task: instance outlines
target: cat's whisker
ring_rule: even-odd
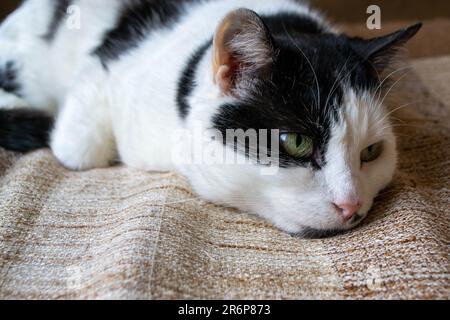
[[[384,83],[391,77],[397,73],[401,71],[407,70],[406,74],[412,70],[412,67],[410,66],[406,66],[404,67],[398,68],[393,71],[383,79],[377,87],[376,87],[375,91],[376,95],[378,92],[378,98],[380,98],[380,96]]]
[[[339,83],[343,83],[343,80],[348,77],[356,66],[354,66],[352,70],[348,71],[347,75],[341,80],[340,77],[342,73],[345,69],[350,58],[349,56],[339,72],[331,88],[326,100],[324,107],[326,108],[328,104],[329,100],[338,86],[337,85]],[[336,86],[336,89],[335,87]]]
[[[395,130],[399,128],[410,128],[421,129],[425,128],[421,125],[405,124],[396,124],[391,125],[387,125],[378,129],[381,132],[391,129]],[[396,130],[396,135],[399,136],[400,136],[403,134],[397,131]],[[405,134],[405,136],[409,136],[407,135]]]
[[[406,123],[406,120],[398,118],[392,115],[390,115],[390,119],[393,121],[397,121],[401,123]]]
[[[409,74],[407,73],[404,74],[396,80],[386,93],[380,103],[380,105],[383,105],[385,101],[386,98],[394,87]]]
[[[383,122],[393,114],[398,111],[416,104],[423,102],[424,101],[418,100],[420,101],[415,101],[404,104],[391,110],[385,115],[384,116],[381,120],[381,122]]]

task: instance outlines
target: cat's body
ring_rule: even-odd
[[[159,171],[178,170],[189,178],[195,190],[206,199],[258,214],[285,230],[293,233],[347,229],[357,224],[367,213],[376,194],[391,181],[396,162],[395,141],[386,111],[376,100],[380,83],[364,64],[385,47],[409,39],[417,30],[369,45],[358,39],[350,40],[333,33],[331,28],[305,5],[291,0],[264,1],[260,0],[172,0],[76,0],[70,1],[28,0],[0,26],[0,78],[7,79],[0,83],[0,108],[24,107],[53,112],[56,116],[55,126],[51,132],[50,145],[55,156],[69,169],[83,170],[107,166],[117,159],[134,168]],[[174,160],[174,145],[188,145],[187,135],[178,135],[178,141],[173,141],[174,133],[184,129],[195,129],[197,125],[225,133],[226,129],[278,129],[288,132],[296,132],[314,145],[310,155],[296,158],[283,150],[280,156],[281,168],[273,175],[261,175],[261,164],[232,165],[195,163],[180,163]],[[375,162],[362,165],[360,152],[383,140],[383,153]],[[230,149],[221,141],[208,141],[204,145]],[[186,158],[198,152],[189,148],[180,153]],[[0,144],[13,149],[18,141],[4,141]],[[23,149],[34,148],[28,136]],[[5,121],[0,112],[0,127]],[[246,158],[244,154],[237,152],[237,157]],[[69,5],[72,15],[65,14]],[[243,7],[251,10],[236,10]]]

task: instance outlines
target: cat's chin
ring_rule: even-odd
[[[343,229],[318,229],[307,227],[303,228],[302,230],[298,232],[290,233],[293,237],[303,238],[304,239],[320,239],[332,237],[340,235],[350,231],[353,228],[357,226],[352,226],[354,227]]]
[[[306,239],[319,239],[332,237],[341,235],[346,233],[350,231],[359,226],[364,219],[365,219],[366,215],[358,215],[358,217],[347,223],[343,224],[339,226],[335,226],[327,228],[319,228],[307,226],[303,226],[293,227],[292,225],[288,227],[284,226],[278,226],[279,229],[286,232],[294,237]]]
[[[289,233],[292,235],[290,236],[306,239],[319,239],[333,237],[348,231],[349,230],[345,230],[331,229],[330,230],[324,229],[323,230],[306,227],[301,231],[293,233]]]

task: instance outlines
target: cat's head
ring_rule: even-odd
[[[304,22],[290,15],[274,18],[262,18],[252,11],[241,9],[229,14],[218,27],[210,55],[203,63],[208,71],[197,76],[198,88],[190,99],[190,104],[197,104],[190,116],[190,121],[199,120],[206,122],[208,127],[220,130],[225,135],[227,129],[280,129],[279,170],[272,176],[262,175],[257,165],[211,165],[198,170],[192,168],[188,175],[196,191],[208,199],[259,214],[285,231],[302,235],[322,235],[333,231],[350,229],[362,221],[369,211],[377,194],[390,183],[394,173],[397,159],[395,139],[387,110],[383,104],[383,71],[389,66],[393,53],[420,29],[420,24],[396,32],[387,36],[368,40],[319,31],[320,26],[309,25],[310,33],[300,33],[297,27],[305,27]],[[245,148],[237,148],[225,140],[225,149],[235,149],[239,156],[245,156]],[[213,141],[216,145],[224,141]]]

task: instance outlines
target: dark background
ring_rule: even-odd
[[[443,55],[450,54],[450,0],[311,0],[313,7],[320,9],[333,22],[340,26],[342,30],[352,35],[357,35],[367,37],[371,37],[390,32],[418,21],[424,22],[424,27],[415,39],[408,45],[412,57],[421,57]],[[380,6],[382,15],[382,31],[371,31],[366,28],[366,21],[367,17],[366,10],[368,6],[374,4]],[[0,0],[0,21],[17,6],[21,2],[18,0]]]

